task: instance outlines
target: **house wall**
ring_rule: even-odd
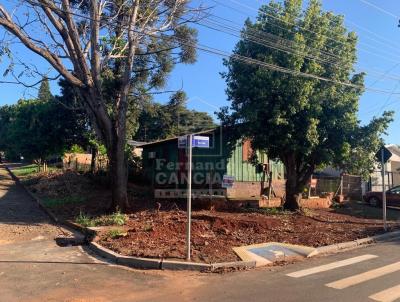
[[[393,186],[399,186],[400,184],[400,162],[395,162],[393,161],[391,165],[391,167],[393,174]]]
[[[248,145],[243,147],[243,143],[238,143],[233,149],[229,146],[217,128],[210,137],[211,149],[201,149],[197,148],[193,149],[193,188],[206,188],[210,187],[208,179],[212,179],[212,188],[221,188],[223,175],[235,176],[235,182],[234,187],[226,190],[226,195],[230,198],[259,198],[261,190],[261,182],[263,178],[263,174],[262,167],[257,167],[248,161],[247,153],[249,149]],[[143,162],[144,174],[148,181],[156,188],[180,188],[182,189],[186,187],[186,169],[185,164],[187,161],[185,149],[178,149],[178,144],[177,139],[173,139],[158,143],[143,146]],[[283,163],[268,161],[266,154],[258,153],[259,160],[264,163],[269,163],[269,167],[273,174],[273,178],[278,181],[279,192],[282,192],[281,187],[281,182],[284,178],[284,168]],[[160,184],[160,172],[162,175],[161,179],[178,180],[178,184],[169,182]],[[149,152],[155,152],[156,158],[151,160],[149,157]],[[180,161],[184,165],[179,165]]]
[[[386,169],[385,186],[386,190],[387,190],[395,186],[399,186],[400,184],[400,162],[398,161],[393,161],[391,160],[386,164],[385,169]],[[376,191],[381,192],[382,190],[382,175],[380,170],[377,170],[370,174],[371,189],[372,191]]]

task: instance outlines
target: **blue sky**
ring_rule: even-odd
[[[368,91],[361,97],[359,117],[363,123],[367,123],[373,116],[382,114],[383,110],[396,110],[395,122],[391,125],[386,142],[400,144],[400,117],[397,113],[400,109],[400,98],[396,93],[400,93],[400,29],[398,25],[400,13],[400,2],[396,0],[349,0],[345,1],[331,0],[322,0],[324,9],[344,16],[348,29],[356,32],[359,36],[357,69],[367,72],[365,85],[371,88],[393,92],[393,95]],[[189,98],[188,107],[213,114],[219,107],[229,105],[226,99],[225,90],[225,83],[219,73],[224,71],[221,57],[199,51],[197,63],[192,65],[183,65],[177,66],[171,75],[166,90],[183,88],[187,93]],[[258,7],[269,1],[251,0],[218,0],[218,2],[223,3],[235,9],[233,10],[217,4],[211,0],[202,0],[201,3],[207,6],[212,6],[212,14],[231,20],[242,25],[247,16],[254,20]],[[198,26],[199,34],[199,43],[230,52],[239,38]],[[1,93],[0,105],[13,103],[23,96],[35,95],[37,91],[14,85],[0,84]],[[14,49],[25,59],[46,68],[47,64],[22,47],[18,46]],[[54,94],[58,91],[55,82],[52,86]],[[367,5],[364,1],[371,3],[380,8]],[[4,61],[0,66],[2,71],[6,65]],[[165,101],[166,97],[158,96],[160,101]],[[200,2],[195,0],[191,6]],[[385,74],[385,79],[381,77]]]

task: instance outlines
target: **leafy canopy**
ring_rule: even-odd
[[[189,110],[186,105],[187,99],[186,94],[182,90],[171,96],[169,103],[165,104],[160,104],[150,100],[144,103],[143,107],[139,115],[139,125],[137,132],[134,136],[135,139],[141,141],[150,141],[178,136],[190,133],[193,133],[214,128],[216,126],[211,116],[205,112],[201,112],[194,110]]]
[[[289,182],[286,186],[299,193],[316,167],[331,164],[344,168],[351,165],[351,169],[363,171],[370,162],[348,165],[356,159],[355,154],[361,155],[361,160],[378,147],[381,135],[387,127],[392,118],[392,112],[385,112],[382,117],[374,119],[370,125],[362,126],[357,118],[359,98],[363,91],[364,73],[356,74],[354,68],[356,61],[356,33],[346,31],[343,17],[322,11],[320,0],[312,0],[303,12],[303,0],[286,0],[283,4],[273,1],[261,7],[255,22],[247,20],[242,31],[241,39],[237,44],[231,57],[223,62],[229,71],[222,74],[227,84],[227,94],[231,104],[230,108],[224,108],[220,115],[225,124],[236,125],[239,130],[236,136],[251,137],[254,148],[267,151],[270,157],[280,159],[286,166]],[[290,69],[294,74],[281,73],[259,65],[237,60],[236,54]],[[299,76],[296,71],[330,79],[331,81],[327,81]],[[286,51],[276,50],[277,46],[286,46]],[[337,82],[353,84],[358,87],[342,85]],[[264,41],[274,41],[272,46]]]

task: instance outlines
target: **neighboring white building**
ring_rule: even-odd
[[[400,185],[400,150],[399,146],[395,145],[386,145],[386,148],[390,150],[392,154],[392,156],[388,162],[386,163],[385,168],[387,172],[385,176],[385,185],[386,189],[390,189],[392,187]],[[382,178],[381,171],[382,170],[378,169],[372,173],[370,177],[370,186],[372,191],[382,191]]]

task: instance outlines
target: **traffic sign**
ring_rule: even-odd
[[[209,148],[209,142],[210,138],[207,136],[201,136],[193,135],[192,138],[192,147],[201,148]],[[183,137],[178,137],[178,148],[182,149],[187,148],[187,140],[188,142],[187,136],[181,136]]]
[[[202,148],[209,148],[209,137],[205,136],[193,136],[193,141],[192,145],[193,147]]]
[[[384,146],[382,146],[376,154],[375,157],[378,162],[382,162],[382,158],[383,159],[383,163],[387,163],[390,159],[392,155],[391,151]]]

